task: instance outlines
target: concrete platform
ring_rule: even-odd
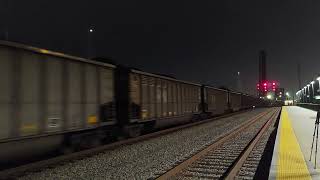
[[[275,144],[273,154],[271,166],[270,168],[269,179],[320,179],[320,129],[319,132],[319,140],[318,147],[317,164],[315,170],[315,158],[314,154],[315,148],[315,144],[313,154],[311,162],[309,161],[310,157],[311,148],[315,124],[316,112],[311,110],[295,106],[284,106],[282,110]]]

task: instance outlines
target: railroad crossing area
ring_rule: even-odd
[[[315,126],[316,112],[311,110],[295,106],[289,106],[287,107],[283,107],[278,128],[273,154],[270,170],[269,179],[320,179],[320,153],[315,154],[316,145],[317,139],[316,137],[317,133],[315,133],[314,143],[313,148],[311,160],[310,161],[312,142],[313,144],[313,137]],[[320,143],[318,143],[318,152],[320,148]]]

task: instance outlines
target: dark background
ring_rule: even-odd
[[[96,56],[113,58],[119,63],[136,67],[149,72],[173,75],[180,79],[219,86],[224,85],[236,89],[237,79],[237,71],[241,72],[241,81],[245,92],[255,93],[255,85],[258,79],[258,54],[260,49],[265,49],[267,53],[267,78],[280,81],[281,86],[292,92],[296,91],[298,87],[297,72],[297,63],[301,62],[301,72],[302,86],[310,82],[320,71],[320,10],[320,4],[315,1],[299,0],[254,0],[250,1],[228,0],[219,1],[211,0],[200,1],[183,0],[179,1],[167,0],[156,1],[150,0],[141,1],[127,0],[92,1],[68,0],[30,0],[26,1],[10,0],[0,0],[1,4],[0,28],[2,40],[8,26],[8,39],[47,49],[64,52],[69,54],[86,57],[88,44],[88,29],[93,28],[92,46]]]

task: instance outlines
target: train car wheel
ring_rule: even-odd
[[[75,152],[75,147],[69,144],[68,146],[68,144],[64,144],[64,146],[63,144],[61,148],[60,146],[59,152],[62,154],[70,154],[74,152]]]
[[[130,128],[128,132],[128,136],[131,138],[137,137],[141,135],[141,128],[134,127],[136,128]]]
[[[101,145],[102,145],[102,141],[98,138],[94,138],[96,139],[92,139],[90,143],[90,147],[95,148],[93,147],[97,147]]]

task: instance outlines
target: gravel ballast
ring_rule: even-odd
[[[216,139],[238,127],[244,122],[248,120],[252,117],[268,109],[254,109],[256,110],[246,112],[229,117],[218,119],[208,123],[185,129],[180,130],[172,133],[149,139],[145,141],[129,145],[124,145],[113,150],[108,150],[102,153],[80,160],[64,164],[60,166],[45,169],[39,172],[31,173],[19,178],[22,179],[147,179],[157,177],[202,149],[216,141]]]
[[[241,154],[249,143],[253,139],[263,126],[269,119],[273,115],[269,113],[256,121],[245,129],[235,136],[229,139],[224,143],[220,146],[216,148],[211,150],[206,154],[201,157],[201,158],[194,162],[180,173],[174,179],[201,179],[205,178],[214,179],[221,179],[226,175],[227,171]]]

